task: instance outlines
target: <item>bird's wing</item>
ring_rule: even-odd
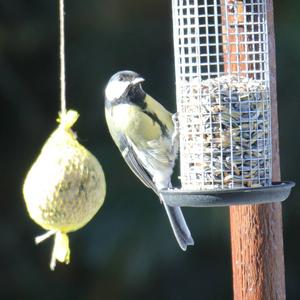
[[[156,188],[151,176],[143,166],[138,158],[138,157],[134,149],[130,140],[124,135],[118,138],[120,138],[120,149],[123,157],[130,168],[134,173],[147,187],[152,189],[157,195],[158,193],[157,188]]]

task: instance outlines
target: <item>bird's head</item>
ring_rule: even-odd
[[[120,71],[112,76],[109,81],[106,87],[105,92],[106,101],[112,103],[127,99],[129,101],[135,102],[137,99],[145,96],[145,92],[142,90],[141,83],[145,81],[140,75],[135,72],[131,71]]]

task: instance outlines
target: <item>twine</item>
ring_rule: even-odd
[[[60,35],[60,91],[61,111],[61,120],[63,120],[66,115],[66,89],[65,68],[65,40],[64,19],[64,0],[59,0],[59,15]]]

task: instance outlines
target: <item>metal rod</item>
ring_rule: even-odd
[[[238,300],[279,299],[285,299],[285,290],[282,225],[282,215],[281,204],[268,204],[269,205],[234,206],[230,208],[230,218],[232,257],[234,298]],[[273,181],[280,181],[279,151],[278,142],[278,128],[277,109],[275,52],[274,34],[273,11],[273,0],[266,0],[268,16],[269,48],[270,72],[271,79],[270,83],[272,106],[273,174]],[[228,7],[229,3],[237,6],[243,5],[243,1],[233,0],[221,0],[223,10],[222,15]],[[225,57],[225,60],[229,63],[225,64],[225,68],[236,69],[236,64],[230,63],[230,61],[237,62],[237,57]],[[243,64],[243,57],[239,56],[240,63],[238,67],[251,69],[256,66],[247,66],[245,62]],[[233,36],[238,44],[243,41],[243,34]],[[225,53],[229,49],[223,49]]]

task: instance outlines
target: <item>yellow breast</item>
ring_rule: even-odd
[[[159,125],[155,122],[137,106],[133,105],[125,104],[120,104],[112,108],[111,112],[108,113],[118,131],[120,131],[125,134],[136,143],[157,139],[161,135],[161,131]]]

